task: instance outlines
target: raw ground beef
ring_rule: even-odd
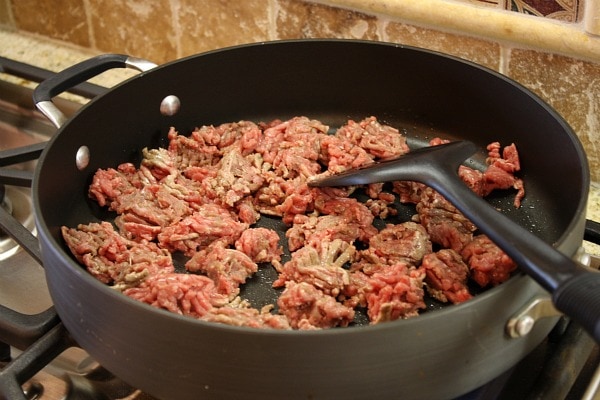
[[[242,232],[242,233],[235,243],[235,248],[244,253],[257,263],[270,263],[274,265],[279,265],[283,253],[283,249],[279,242],[280,238],[278,234],[273,230],[265,228],[249,228]]]
[[[243,307],[233,307],[227,304],[226,306],[213,308],[199,318],[205,321],[220,323],[235,326],[241,326],[253,328],[262,328],[281,329],[286,330],[291,328],[287,318],[284,315],[272,314],[269,309],[261,310],[256,309],[249,306]]]
[[[420,268],[416,268],[401,262],[386,266],[373,274],[367,279],[367,286],[365,290],[369,318],[374,323],[378,323],[417,316],[420,310],[425,308],[423,283],[425,276],[425,272]]]
[[[237,221],[237,219],[230,211],[219,205],[210,203],[204,205],[197,211],[191,215],[163,229],[158,236],[159,245],[171,251],[180,251],[188,256],[192,256],[203,247],[208,245],[216,240],[223,241],[229,245],[234,243],[240,236],[244,230],[248,228],[247,224]]]
[[[147,278],[136,287],[125,289],[123,293],[130,297],[148,304],[179,314],[200,318],[215,307],[222,307],[230,303],[228,296],[218,292],[212,279],[202,275],[170,273],[152,275]]]
[[[509,278],[516,265],[484,235],[477,235],[475,226],[434,190],[417,182],[393,182],[391,191],[380,182],[362,187],[310,188],[307,180],[401,156],[410,150],[401,131],[372,117],[348,122],[331,134],[330,126],[303,116],[288,119],[257,123],[245,121],[196,128],[188,135],[180,135],[174,127],[169,130],[167,148],[143,149],[139,168],[130,163],[96,171],[89,189],[89,197],[118,215],[113,222],[91,223],[74,228],[62,227],[63,237],[76,259],[96,278],[135,299],[163,309],[207,321],[246,327],[280,329],[320,329],[352,325],[357,307],[364,308],[372,324],[416,316],[425,309],[425,295],[456,304],[469,300],[468,279],[484,287],[497,285]],[[515,206],[519,206],[524,193],[522,180],[514,176],[521,168],[515,144],[502,148],[498,142],[488,145],[487,169],[479,171],[461,165],[458,176],[477,194],[484,196],[497,189],[516,189]],[[279,276],[272,284],[281,292],[277,302],[258,309],[239,297],[243,286],[260,269],[258,264],[270,263]],[[415,204],[416,213],[409,222],[381,223],[389,217],[397,215],[396,202]],[[260,226],[262,217],[279,218],[287,227],[284,239],[274,230]],[[281,239],[287,240],[288,254],[284,255]],[[448,142],[435,137],[430,146]],[[177,255],[179,266],[175,269],[172,255]]]
[[[286,287],[277,302],[279,309],[287,318],[290,322],[292,328],[299,329],[308,329],[329,328],[339,326],[348,326],[354,318],[355,312],[353,308],[344,305],[337,301],[335,297],[328,295],[324,293],[313,285],[305,282],[297,283],[293,280],[286,283]]]
[[[511,272],[515,270],[517,266],[514,262],[485,235],[478,235],[463,249],[461,255],[468,265],[471,272],[471,278],[482,287],[490,285],[495,286],[507,280],[510,276]]]
[[[102,282],[120,289],[137,285],[147,277],[172,272],[174,268],[171,255],[168,251],[160,248],[154,243],[143,240],[139,242],[129,240],[115,232],[112,225],[107,222],[78,225],[77,229],[62,227],[62,234],[69,248],[79,262],[83,264],[92,275]]]

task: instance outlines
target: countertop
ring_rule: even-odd
[[[84,49],[70,46],[64,43],[30,35],[0,30],[0,56],[23,62],[53,71],[59,71],[97,54]],[[134,71],[122,69],[108,71],[92,79],[91,82],[106,87],[111,87],[135,75]],[[587,218],[595,221],[600,222],[600,183],[593,183],[590,188],[590,192],[587,207]],[[584,243],[585,250],[593,254],[600,255],[600,246]],[[11,80],[16,80],[21,84],[34,86],[34,84],[0,73],[0,79]],[[85,99],[71,95],[65,96],[84,103]]]

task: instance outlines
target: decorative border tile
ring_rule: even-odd
[[[580,16],[580,12],[579,11],[584,0],[506,0],[506,9],[522,13],[559,20],[566,22],[577,22]]]
[[[581,16],[581,11],[584,0],[461,0],[461,1],[473,4],[500,8],[525,14],[554,19],[566,22],[577,22]]]

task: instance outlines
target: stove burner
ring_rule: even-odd
[[[24,189],[10,186],[6,186],[4,191],[5,193],[1,205],[3,211],[14,218],[19,223],[35,235],[35,223],[30,194]],[[19,249],[19,244],[3,230],[0,230],[0,261],[5,260],[15,254]]]

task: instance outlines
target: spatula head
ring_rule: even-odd
[[[420,148],[412,151],[395,159],[378,162],[359,168],[346,171],[332,176],[309,180],[308,185],[313,187],[342,186],[358,185],[389,181],[408,180],[421,182],[427,184],[432,173],[441,169],[451,170],[455,171],[463,161],[478,150],[477,146],[469,141],[458,141],[445,144]]]

